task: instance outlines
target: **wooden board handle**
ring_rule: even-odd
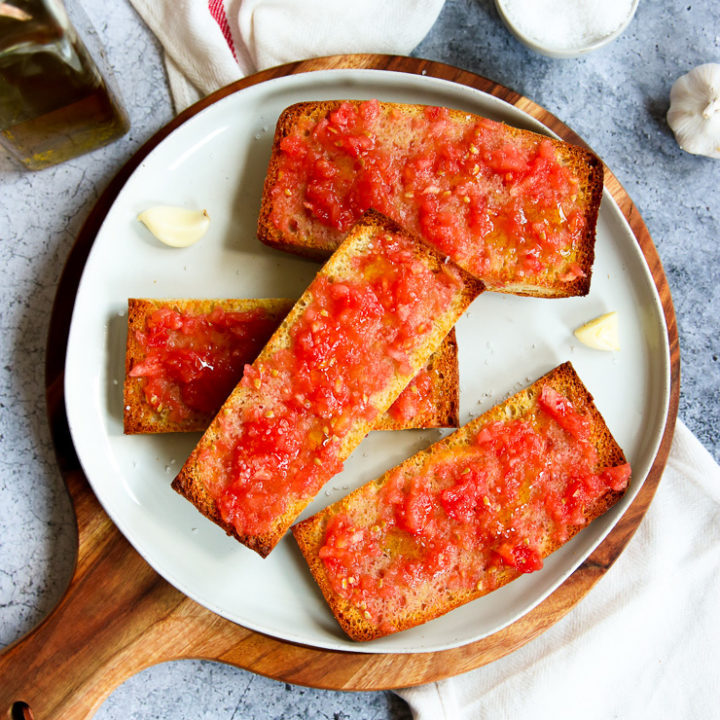
[[[128,677],[151,664],[169,650],[174,637],[163,637],[164,618],[171,616],[184,598],[157,576],[128,545],[99,506],[80,472],[65,477],[76,510],[78,523],[78,562],[68,590],[49,617],[27,636],[0,655],[0,676],[3,680],[0,696],[0,708],[10,709],[18,701],[26,702],[36,720],[91,717],[110,692]]]

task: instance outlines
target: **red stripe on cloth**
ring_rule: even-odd
[[[208,0],[208,7],[211,15],[216,20],[227,43],[235,59],[237,60],[236,52],[230,29],[225,10],[223,0]]]

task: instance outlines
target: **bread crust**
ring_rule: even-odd
[[[148,356],[145,349],[138,339],[138,334],[146,331],[148,319],[157,309],[170,309],[185,315],[206,315],[219,308],[226,312],[241,312],[260,309],[276,320],[278,327],[296,301],[288,299],[146,299],[130,298],[128,302],[128,331],[125,362],[123,426],[125,434],[153,434],[175,432],[204,432],[217,412],[206,413],[188,409],[188,415],[180,420],[174,419],[168,411],[154,408],[145,396],[146,377],[132,377],[131,370]],[[396,430],[459,427],[459,380],[456,333],[453,327],[424,367],[432,381],[427,401],[412,418],[395,418],[389,411],[379,418],[374,430]],[[256,358],[249,354],[244,363],[251,364]],[[404,392],[412,391],[410,386]]]
[[[479,276],[488,290],[525,296],[544,297],[566,297],[586,295],[589,290],[594,259],[595,231],[603,188],[604,165],[590,150],[526,130],[504,125],[505,133],[520,145],[536,144],[541,140],[550,142],[564,165],[570,169],[577,179],[579,189],[577,201],[586,222],[584,235],[566,260],[576,262],[584,274],[569,281],[563,280],[556,268],[548,267],[542,276],[531,284],[520,277],[508,276],[500,280]],[[313,219],[299,203],[292,220],[294,232],[284,232],[275,227],[270,217],[273,210],[272,189],[278,181],[279,173],[280,143],[303,121],[317,122],[346,102],[357,107],[362,102],[355,100],[335,100],[297,103],[284,110],[277,122],[258,220],[258,239],[267,245],[290,253],[321,260],[327,257],[338,245],[340,233]],[[425,106],[383,102],[379,104],[384,118],[394,112],[417,118],[425,112]],[[400,150],[411,142],[410,137],[398,137],[392,121],[388,119],[387,142]],[[458,125],[465,126],[476,123],[478,116],[448,108],[449,117]],[[402,211],[398,209],[395,219],[401,222]]]
[[[255,534],[245,534],[223,521],[218,508],[207,488],[207,483],[214,480],[202,460],[203,453],[212,450],[213,445],[221,439],[223,415],[233,415],[242,408],[255,402],[255,396],[241,383],[236,388],[209,427],[171,486],[191,502],[206,516],[245,545],[264,557],[271,551],[306,505],[311,501],[311,497],[288,497],[285,512],[275,519],[269,531]],[[328,278],[352,276],[351,261],[378,236],[388,234],[410,238],[415,246],[415,258],[426,264],[434,272],[443,272],[446,262],[436,251],[420,240],[411,236],[391,220],[373,211],[369,211],[355,225],[344,242],[321,269],[318,275]],[[373,403],[379,412],[385,412],[413,376],[426,362],[473,299],[484,290],[483,284],[460,269],[455,268],[463,282],[450,307],[441,317],[432,318],[432,328],[421,346],[410,354],[409,363],[413,370],[410,376],[398,373],[389,387],[374,397]],[[300,298],[257,358],[255,365],[259,365],[276,352],[289,347],[289,330],[301,317],[313,298],[311,285]],[[344,461],[372,428],[372,421],[362,418],[356,418],[350,431],[343,437],[339,451],[339,460]]]
[[[375,524],[380,491],[393,473],[423,470],[423,478],[432,476],[426,470],[439,460],[466,446],[481,428],[492,422],[527,416],[537,408],[536,399],[544,387],[549,385],[569,399],[578,411],[587,414],[592,423],[591,440],[598,453],[598,468],[615,467],[627,463],[624,454],[607,427],[590,394],[575,372],[571,364],[567,362],[559,366],[528,387],[469,423],[443,440],[418,453],[398,466],[311,517],[293,526],[292,532],[315,580],[342,629],[354,640],[365,641],[427,622],[508,583],[522,574],[518,569],[504,565],[494,572],[493,586],[463,590],[453,590],[421,592],[422,606],[409,605],[401,614],[393,618],[394,629],[390,630],[365,617],[362,610],[345,599],[333,590],[319,552],[324,543],[328,523],[333,517],[350,512],[369,526]],[[624,491],[608,490],[602,497],[584,509],[585,524],[570,527],[568,538],[562,543],[554,541],[547,532],[542,547],[542,558],[546,557],[568,541],[590,522],[610,509],[623,495]]]

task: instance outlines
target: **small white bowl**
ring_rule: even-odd
[[[554,58],[572,58],[588,53],[606,45],[623,33],[633,18],[640,0],[633,0],[627,16],[618,27],[611,32],[593,39],[584,45],[561,47],[545,45],[539,37],[533,37],[526,32],[520,31],[509,15],[506,7],[508,0],[495,0],[495,5],[500,16],[513,35],[529,48],[543,55]]]

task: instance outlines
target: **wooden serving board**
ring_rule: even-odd
[[[659,451],[640,493],[607,538],[559,588],[531,612],[496,634],[461,647],[440,652],[395,655],[332,651],[293,644],[254,632],[226,620],[187,598],[156,573],[132,547],[101,508],[81,470],[68,429],[63,393],[65,351],[75,296],[84,264],[104,217],[132,172],[161,140],[204,107],[233,92],[284,75],[336,68],[370,68],[433,76],[479,89],[524,110],[569,142],[585,145],[581,139],[551,114],[528,99],[485,78],[439,63],[397,56],[357,55],[323,58],[291,64],[258,73],[222,89],[181,114],[146,143],[114,179],[94,207],[78,237],[61,278],[52,315],[46,362],[46,388],[49,419],[61,470],[76,513],[78,533],[77,564],[68,589],[54,611],[35,630],[0,654],[0,713],[8,713],[15,703],[14,713],[3,717],[27,717],[28,706],[37,720],[89,719],[108,695],[128,677],[155,663],[184,658],[204,658],[224,662],[289,683],[344,690],[372,690],[404,687],[430,682],[470,670],[507,655],[548,629],[577,604],[620,555],[649,507],[666,462],[676,418],[679,394],[679,351],[675,315],[667,282],[651,237],[635,206],[611,172],[605,171],[605,184],[628,221],[650,269],[664,309],[671,355],[670,408]]]

